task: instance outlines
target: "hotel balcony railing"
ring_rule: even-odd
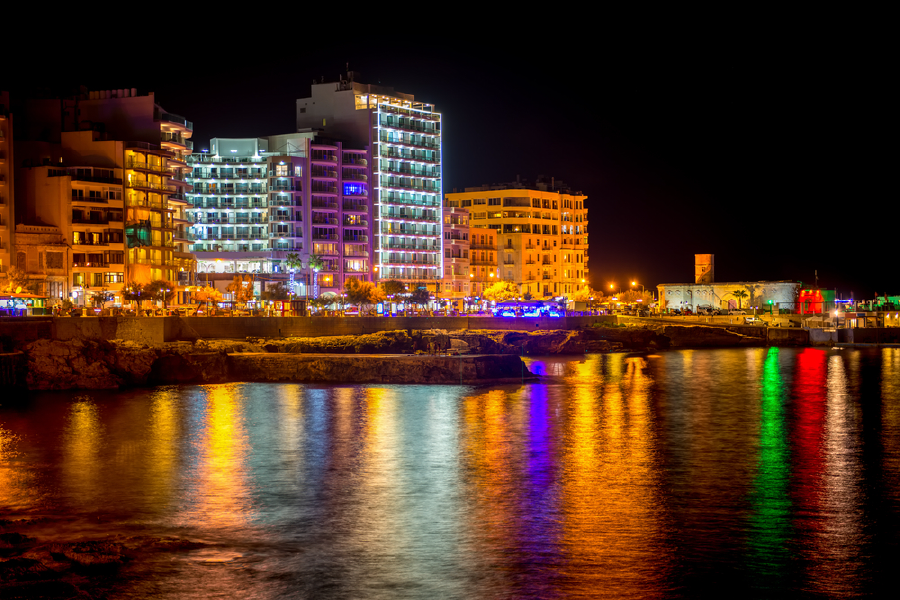
[[[317,169],[315,168],[311,170],[310,175],[313,178],[318,178],[337,179],[338,175],[337,170],[325,169]]]
[[[386,119],[382,118],[379,122],[379,127],[385,129],[396,130],[415,134],[437,136],[441,134],[440,129],[430,128],[418,126],[412,123],[401,123],[397,120]]]
[[[412,243],[394,242],[386,242],[382,241],[380,249],[385,250],[397,250],[420,251],[428,251],[432,252],[439,251],[440,247],[436,245],[425,245]]]
[[[368,221],[364,220],[351,221],[346,217],[341,225],[346,228],[348,227],[353,228],[368,228]]]
[[[365,250],[350,250],[344,252],[344,257],[361,257],[365,258],[369,256],[369,252]]]
[[[351,158],[345,155],[343,162],[343,166],[364,167],[368,166],[368,160],[365,158]]]
[[[357,212],[368,212],[368,205],[364,204],[354,203],[348,202],[344,202],[342,206],[344,211]]]
[[[295,185],[287,184],[270,184],[268,187],[268,192],[294,191],[303,191],[301,186],[299,183]]]
[[[166,143],[176,144],[188,148],[189,150],[193,150],[193,142],[190,140],[180,135],[173,134],[164,132],[160,132],[160,138],[161,142]]]
[[[378,172],[382,174],[395,174],[403,177],[418,178],[432,178],[436,179],[441,177],[441,173],[433,171],[393,169],[379,166]]]
[[[338,191],[337,186],[331,186],[313,185],[310,191],[314,194],[318,194],[337,195]]]
[[[193,123],[177,115],[172,114],[168,113],[162,113],[158,112],[156,116],[158,120],[168,122],[182,126],[189,130],[193,130]]]
[[[131,159],[126,162],[126,168],[131,169],[146,170],[158,173],[169,174],[169,169],[163,165],[150,163],[143,161],[139,161]]]
[[[320,209],[337,210],[338,206],[337,201],[331,201],[319,199],[313,199],[311,202],[311,207],[314,209]]]
[[[160,201],[151,201],[145,198],[128,198],[126,201],[126,206],[133,207],[141,207],[159,210],[164,210],[168,209],[167,204]]]
[[[384,132],[379,137],[379,142],[399,146],[418,148],[432,149],[439,150],[441,146],[440,143],[431,140],[431,138],[424,138],[418,141],[397,139],[390,139],[388,135]]]
[[[315,233],[311,236],[313,240],[322,241],[337,241],[338,239],[337,234]]]
[[[342,241],[348,243],[368,243],[368,236],[362,235],[357,236],[344,236]]]
[[[404,229],[395,229],[387,227],[381,227],[381,233],[383,234],[396,236],[411,235],[419,235],[434,236],[436,237],[441,235],[439,231],[430,231],[430,230],[408,227]]]
[[[169,194],[175,192],[175,187],[159,183],[152,182],[144,180],[128,180],[124,183],[126,187],[136,189],[147,189],[161,193]]]
[[[358,181],[365,182],[369,180],[366,174],[343,174],[343,181]]]
[[[414,206],[424,206],[433,207],[436,209],[440,206],[439,202],[419,199],[410,197],[412,195],[399,192],[383,192],[380,196],[380,202],[383,204],[394,204]]]
[[[338,156],[333,153],[323,153],[319,151],[313,151],[312,153],[311,160],[314,162],[338,162]]]
[[[412,152],[407,152],[399,151],[395,148],[388,147],[383,149],[379,156],[380,157],[401,159],[430,164],[440,164],[441,160],[439,155],[435,152],[435,156],[432,158],[427,158]]]
[[[387,113],[399,115],[406,117],[431,121],[439,121],[441,115],[438,113],[431,113],[387,104],[380,104],[378,108],[381,113]]]

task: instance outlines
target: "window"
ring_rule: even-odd
[[[501,204],[501,198],[489,198],[488,201],[488,205],[491,206],[500,206]]]

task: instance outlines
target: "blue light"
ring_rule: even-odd
[[[346,183],[346,181],[343,185],[343,195],[365,195],[366,193],[365,185],[357,183]]]

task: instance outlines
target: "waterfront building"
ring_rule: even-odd
[[[498,235],[495,229],[469,226],[470,246],[470,271],[469,275],[470,281],[470,297],[475,298],[480,298],[485,290],[499,280],[498,258],[499,254],[497,244]]]
[[[372,267],[376,280],[394,279],[410,283],[425,284],[430,290],[439,292],[444,270],[442,242],[442,223],[441,116],[432,104],[416,101],[413,95],[399,92],[390,87],[359,83],[354,72],[336,82],[312,84],[310,97],[297,99],[297,126],[299,131],[320,129],[326,136],[342,140],[354,147],[368,149],[371,157],[366,181],[359,182],[371,202],[372,232]],[[342,196],[342,202],[355,202],[355,197]]]
[[[368,150],[345,147],[343,142],[323,138],[319,132],[307,131],[259,138],[232,139],[212,138],[209,151],[190,156],[192,191],[189,195],[190,249],[197,257],[201,281],[216,281],[223,290],[235,273],[255,273],[262,280],[280,280],[289,277],[288,255],[294,254],[307,266],[311,255],[321,257],[322,267],[316,272],[318,292],[339,292],[348,278],[371,280],[373,275],[370,260],[370,205],[368,195]],[[309,269],[300,269],[295,290],[300,295],[312,294]]]
[[[185,192],[191,188],[186,178],[186,157],[191,151],[192,124],[181,117],[167,112],[155,102],[153,93],[140,97],[135,89],[84,91],[71,97],[25,101],[27,128],[16,143],[18,157],[16,203],[23,224],[56,227],[73,246],[69,257],[67,291],[78,304],[84,304],[93,293],[112,293],[114,303],[122,303],[121,291],[125,282],[146,283],[161,279],[177,286],[180,301],[186,301],[195,258],[186,250]]]
[[[8,92],[0,91],[0,280],[6,279],[6,270],[13,264],[12,259],[14,248],[14,211],[13,144],[13,127]]]
[[[445,201],[443,216],[444,260],[443,298],[455,301],[469,296],[471,287],[470,276],[470,239],[469,214],[467,210],[456,207],[449,207]]]
[[[801,283],[792,281],[714,282],[714,254],[696,254],[695,259],[695,283],[658,284],[657,288],[659,295],[659,305],[661,310],[689,309],[696,312],[698,308],[713,308],[723,310],[741,309],[751,311],[777,312],[781,310],[797,312]]]
[[[541,181],[531,187],[519,182],[467,188],[461,193],[448,193],[446,197],[449,207],[467,209],[470,213],[470,227],[491,229],[498,238],[498,278],[514,282],[522,294],[529,293],[535,297],[553,297],[573,293],[588,284],[588,213],[585,204],[586,196],[554,181],[548,185]]]

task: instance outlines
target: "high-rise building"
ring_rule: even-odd
[[[262,279],[277,280],[287,278],[289,254],[294,254],[307,266],[311,255],[319,256],[323,266],[316,272],[318,292],[339,292],[349,277],[371,281],[370,244],[370,206],[367,186],[368,154],[366,150],[346,147],[343,142],[323,138],[314,131],[263,138],[233,139],[213,138],[208,152],[196,153],[191,157],[193,190],[189,195],[192,204],[189,209],[191,249],[197,257],[201,280],[220,281],[219,287],[224,287],[234,273],[258,273]],[[296,280],[301,295],[311,294],[313,290],[306,288],[313,273],[304,268]]]
[[[446,195],[449,206],[470,210],[470,235],[474,235],[474,228],[487,228],[496,233],[498,244],[497,278],[517,283],[522,294],[529,293],[536,297],[558,296],[573,293],[588,283],[588,245],[586,196],[553,182],[550,186],[540,182],[530,189],[522,183],[505,184],[468,188],[462,193],[451,193]]]
[[[485,290],[498,280],[498,261],[497,234],[496,230],[484,227],[478,227],[470,226],[469,230],[470,246],[469,276],[470,282],[470,298],[480,298]]]
[[[183,210],[187,204],[186,156],[192,151],[192,123],[159,107],[152,93],[141,97],[135,89],[83,91],[72,96],[23,102],[25,128],[17,136],[17,176],[21,183],[16,189],[17,221],[30,226],[54,226],[71,244],[68,290],[81,305],[95,292],[112,292],[115,302],[122,302],[120,291],[125,282],[147,283],[153,280],[164,280],[176,285],[184,302],[195,259],[185,248],[188,241]]]
[[[392,88],[356,82],[354,72],[337,82],[312,84],[310,97],[297,100],[297,130],[320,130],[331,138],[341,139],[354,147],[368,149],[371,157],[366,181],[358,183],[367,191],[372,207],[370,214],[373,221],[372,261],[375,278],[380,280],[395,279],[410,283],[419,282],[437,292],[443,275],[442,224],[441,116],[432,104],[416,101],[413,95],[397,92]],[[341,190],[342,202],[354,201]]]
[[[6,270],[13,264],[14,238],[15,225],[14,221],[13,158],[13,141],[12,118],[10,111],[9,96],[8,92],[0,91],[0,280],[5,279]]]

